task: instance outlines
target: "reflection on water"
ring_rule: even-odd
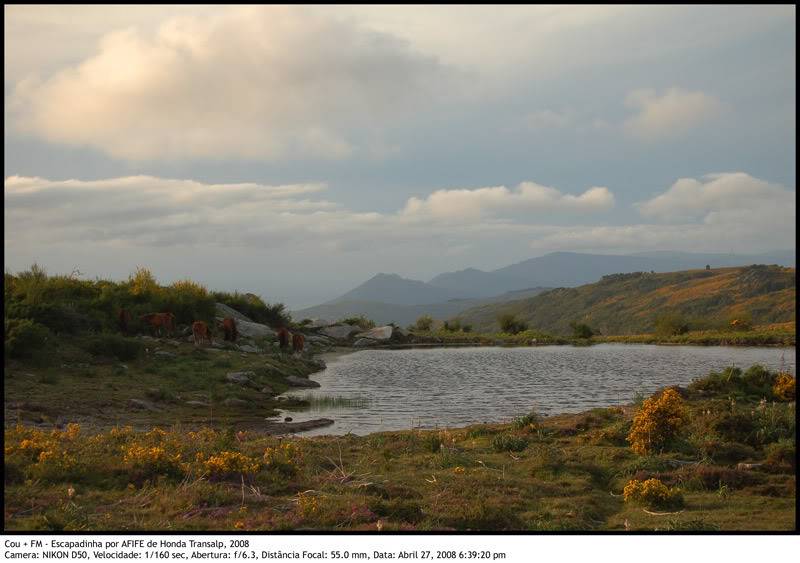
[[[532,410],[546,414],[577,412],[591,408],[631,402],[636,393],[650,393],[665,385],[686,384],[695,378],[732,365],[744,368],[756,363],[772,368],[784,368],[795,374],[795,348],[747,348],[602,344],[588,347],[552,346],[524,348],[455,348],[388,350],[366,350],[338,357],[324,371],[311,376],[322,385],[313,391],[305,390],[290,393],[304,398],[319,397],[312,412],[291,413],[296,421],[315,418],[326,412],[336,421],[335,425],[303,434],[366,434],[377,431],[461,426],[484,422],[503,422]],[[327,407],[325,397],[338,399]]]

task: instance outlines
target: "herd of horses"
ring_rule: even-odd
[[[166,336],[175,334],[175,316],[170,312],[163,313],[151,313],[139,316],[139,321],[151,330],[154,336]],[[299,333],[291,333],[283,326],[277,333],[279,345],[282,350],[288,349],[290,342],[294,353],[302,353],[305,341],[304,335]],[[210,325],[203,321],[195,321],[192,325],[192,333],[195,346],[199,346],[205,343],[212,345],[212,333]],[[220,326],[223,331],[225,341],[235,342],[239,335],[235,319],[231,317],[223,318]],[[118,316],[119,327],[121,332],[126,335],[130,334],[132,319],[131,312],[125,309],[120,309]]]

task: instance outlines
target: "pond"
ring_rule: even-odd
[[[366,350],[334,357],[325,370],[312,376],[322,387],[313,390],[291,391],[290,395],[310,399],[311,408],[286,413],[296,421],[322,417],[334,419],[336,424],[302,434],[366,434],[380,431],[463,426],[476,423],[504,422],[533,410],[541,414],[580,412],[591,408],[631,403],[637,393],[649,394],[661,387],[676,384],[685,385],[696,378],[732,365],[745,369],[758,363],[773,369],[783,368],[795,374],[795,348],[756,348],[601,344],[592,346],[492,347],[385,350]]]

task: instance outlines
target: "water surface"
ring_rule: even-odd
[[[327,369],[311,377],[322,385],[319,389],[290,392],[296,396],[314,396],[367,400],[347,402],[343,408],[334,401],[324,401],[312,410],[289,413],[296,422],[322,416],[336,420],[334,425],[303,434],[366,434],[378,431],[461,426],[485,422],[503,422],[532,410],[544,414],[578,412],[591,408],[630,403],[636,393],[648,394],[665,385],[686,384],[696,378],[732,365],[745,368],[757,363],[776,369],[782,367],[795,374],[795,348],[756,348],[601,344],[587,347],[564,346],[445,348],[393,350],[366,350],[340,356],[329,363]]]

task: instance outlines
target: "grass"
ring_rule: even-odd
[[[515,334],[503,333],[466,333],[439,331],[413,332],[416,341],[422,343],[492,345],[518,346],[568,344],[581,346],[602,343],[686,345],[721,346],[794,346],[796,342],[796,329],[795,322],[756,326],[749,330],[697,330],[670,336],[653,333],[633,335],[596,335],[589,338],[562,337],[530,330]]]
[[[755,369],[729,376],[714,374],[682,391],[689,416],[677,439],[659,451],[645,457],[634,454],[624,440],[636,407],[597,409],[575,415],[528,417],[510,423],[433,431],[406,431],[353,436],[278,439],[246,426],[188,429],[184,424],[152,429],[66,427],[58,430],[13,425],[13,417],[5,417],[5,529],[10,530],[129,531],[163,529],[194,531],[225,530],[469,530],[588,531],[795,530],[794,445],[796,441],[794,403],[759,397],[775,375]],[[683,507],[665,515],[622,500],[622,489],[631,480],[657,479],[682,494]],[[719,444],[738,441],[747,446],[745,462],[759,464],[746,471],[737,462],[713,458]]]

